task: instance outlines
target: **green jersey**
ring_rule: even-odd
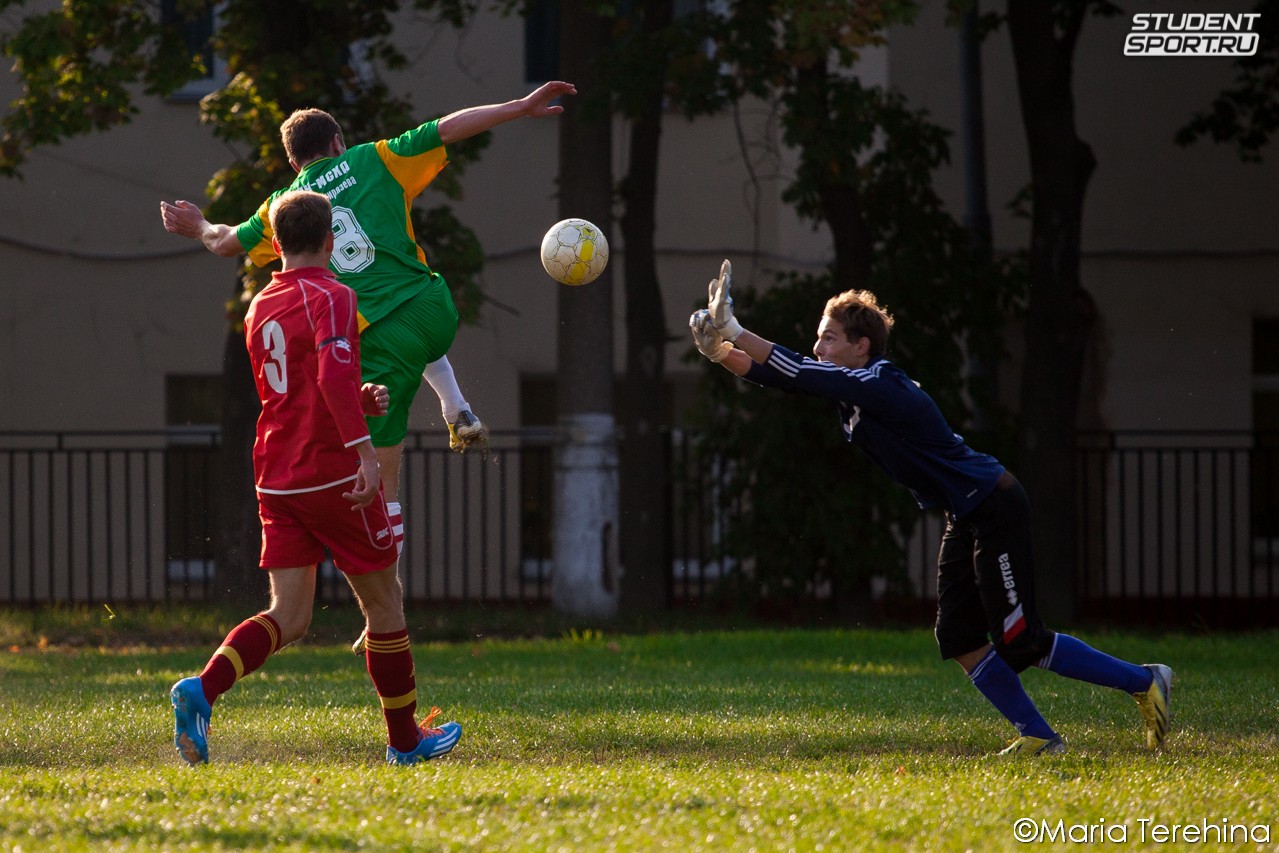
[[[270,204],[280,195],[291,190],[310,190],[326,195],[332,204],[334,245],[330,266],[340,281],[355,290],[358,298],[360,331],[426,288],[447,288],[444,280],[429,268],[424,253],[416,241],[409,215],[412,202],[447,164],[448,158],[435,121],[430,121],[394,139],[356,145],[337,157],[325,158],[309,163],[290,186],[271,195],[249,219],[237,226],[236,235],[253,262],[261,267],[278,257],[273,247],[269,215]]]

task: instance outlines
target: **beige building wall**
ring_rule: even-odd
[[[21,181],[0,180],[0,316],[4,325],[0,394],[7,403],[0,409],[0,429],[128,429],[160,427],[164,422],[164,375],[218,371],[221,358],[224,304],[232,291],[234,269],[191,244],[166,234],[159,224],[159,199],[178,196],[200,199],[204,183],[227,153],[197,121],[193,106],[156,104],[145,110],[131,126],[32,152]],[[15,92],[7,76],[0,95],[7,103]]]
[[[1081,411],[1081,426],[1123,430],[1252,429],[1251,337],[1253,317],[1279,317],[1279,233],[1276,229],[1279,170],[1273,144],[1265,165],[1243,164],[1231,146],[1200,142],[1184,149],[1173,144],[1174,133],[1234,78],[1227,59],[1124,57],[1123,42],[1131,27],[1131,13],[1109,19],[1089,18],[1084,26],[1075,61],[1075,96],[1079,134],[1092,148],[1098,164],[1087,191],[1083,225],[1083,282],[1100,309],[1100,325],[1087,386],[1099,395]],[[945,2],[929,0],[917,26],[891,33],[890,79],[940,123],[954,130],[951,166],[940,175],[940,190],[958,216],[963,210],[962,146],[960,138],[958,33],[944,26]],[[1028,245],[1029,222],[1011,215],[1005,205],[1029,182],[1029,169],[1009,39],[1005,29],[990,36],[983,49],[988,178],[995,249],[1014,253]],[[1242,11],[1238,4],[1169,2],[1158,11]],[[1016,392],[1016,366],[1008,367],[1004,391]]]

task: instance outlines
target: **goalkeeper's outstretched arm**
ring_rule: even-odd
[[[735,348],[719,363],[726,369],[738,376],[745,376],[753,363],[764,364],[772,350],[774,344],[744,328],[734,342]]]
[[[753,361],[762,364],[766,362],[774,346],[773,342],[767,340],[744,328],[741,333],[734,342],[736,347]],[[749,368],[749,364],[744,364],[743,374]]]
[[[772,350],[774,344],[737,325],[735,339],[731,344],[715,326],[709,309],[701,309],[690,317],[690,329],[699,352],[713,362],[721,364],[724,368],[739,376],[745,376],[753,362],[764,363]]]

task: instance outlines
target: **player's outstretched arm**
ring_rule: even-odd
[[[576,88],[571,82],[551,81],[522,98],[499,104],[493,104],[463,109],[445,116],[438,121],[437,128],[441,141],[446,145],[478,134],[505,122],[524,117],[538,118],[563,113],[563,107],[549,103],[562,96],[576,94]]]
[[[233,257],[244,253],[233,227],[226,225],[216,225],[208,222],[197,205],[185,200],[177,200],[171,204],[162,200],[161,205],[162,224],[166,230],[177,235],[200,240],[210,252],[223,257]]]

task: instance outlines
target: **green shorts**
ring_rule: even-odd
[[[446,355],[456,335],[459,316],[448,289],[442,278],[436,276],[422,291],[397,307],[389,314],[366,327],[359,338],[363,381],[384,385],[389,389],[390,405],[387,415],[367,419],[374,447],[388,447],[398,445],[405,440],[410,407],[423,380],[421,376],[426,365]]]

